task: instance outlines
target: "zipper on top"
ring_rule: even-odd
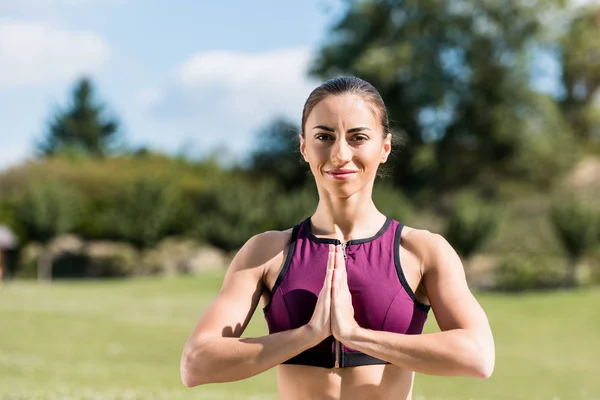
[[[341,343],[336,339],[334,343],[335,347],[335,358],[334,367],[336,368],[340,368]],[[341,247],[344,259],[348,258],[347,257],[346,250],[347,242],[345,243],[341,243],[340,241],[340,247]]]

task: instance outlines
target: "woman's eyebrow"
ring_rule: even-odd
[[[357,128],[352,128],[348,130],[347,129],[347,133],[352,133],[359,132],[365,130],[371,130],[367,127],[355,127]],[[332,128],[326,126],[320,125],[318,125],[312,128],[313,129],[319,129],[324,130],[330,132],[334,132],[336,131]]]
[[[326,126],[320,125],[318,125],[312,128],[313,129],[319,129],[324,130],[330,132],[334,132],[336,131],[332,128]]]

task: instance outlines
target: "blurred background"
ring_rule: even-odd
[[[314,182],[296,147],[303,103],[313,88],[330,77],[355,74],[377,86],[389,109],[393,130],[406,139],[386,164],[386,174],[375,183],[374,200],[380,211],[409,225],[443,234],[462,257],[470,287],[487,312],[497,343],[496,371],[489,381],[416,375],[414,399],[599,399],[600,307],[600,2],[589,0],[386,0],[314,0],[287,2],[112,0],[0,0],[0,373],[0,399],[276,399],[274,370],[243,381],[185,389],[179,379],[179,359],[185,341],[199,316],[218,291],[228,263],[248,237],[266,230],[289,228],[313,213],[317,201]],[[267,331],[260,306],[244,336],[264,335]],[[432,312],[426,330],[438,331]]]

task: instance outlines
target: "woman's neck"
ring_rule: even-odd
[[[311,218],[312,229],[312,233],[318,236],[323,237],[335,238],[345,242],[348,240],[373,236],[378,232],[385,222],[386,216],[378,210],[372,200],[371,196],[361,196],[357,193],[347,198],[334,197],[329,195],[321,196],[319,203],[315,212]]]

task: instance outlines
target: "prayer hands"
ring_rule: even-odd
[[[319,340],[323,340],[332,334],[336,339],[341,341],[349,337],[355,329],[359,327],[354,318],[354,310],[352,304],[352,299],[347,280],[347,274],[344,256],[341,246],[330,245],[327,268],[324,285],[320,293],[311,319],[308,324]]]

